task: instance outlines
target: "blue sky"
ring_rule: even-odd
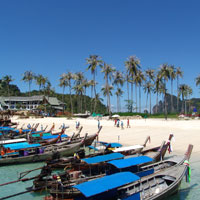
[[[84,71],[88,79],[92,79],[90,73],[85,71],[87,66],[85,60],[89,55],[94,54],[100,55],[105,62],[112,65],[120,70],[124,70],[124,61],[131,55],[136,55],[141,61],[142,69],[152,68],[157,69],[163,63],[173,64],[181,67],[184,72],[184,79],[180,81],[189,85],[193,88],[193,97],[199,97],[199,91],[195,85],[194,78],[200,74],[200,63],[199,59],[200,47],[200,2],[197,0],[185,1],[187,0],[170,0],[166,1],[162,0],[106,0],[97,1],[91,0],[75,0],[71,1],[67,0],[5,0],[7,1],[0,0],[0,57],[1,77],[8,74],[13,76],[15,80],[13,83],[17,84],[22,91],[28,91],[28,86],[21,81],[22,75],[26,70],[31,70],[36,73],[40,73],[49,78],[53,86],[58,93],[62,91],[58,86],[58,80],[61,73],[69,71],[75,72],[80,71]],[[98,91],[103,84],[103,78],[98,71]],[[39,88],[33,84],[32,89]],[[116,104],[114,97],[112,103]],[[144,95],[143,102],[147,98]],[[127,92],[125,86],[123,91]]]

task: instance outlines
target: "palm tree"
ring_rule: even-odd
[[[14,78],[13,80],[11,75],[7,75],[2,78],[2,79],[5,84],[6,84],[7,88],[7,95],[10,96],[10,87],[9,87],[11,82],[14,80]]]
[[[66,77],[67,84],[69,88],[70,96],[71,111],[72,115],[73,113],[73,108],[72,95],[72,91],[71,93],[72,89],[71,80],[73,80],[74,76],[74,74],[70,72],[67,72]]]
[[[110,93],[109,91],[110,87],[109,84],[109,80],[111,80],[113,76],[113,73],[116,71],[115,68],[111,67],[112,66],[105,63],[104,64],[102,67],[101,65],[102,71],[100,72],[104,73],[104,78],[106,82],[105,84],[105,88],[104,86],[107,96],[107,101],[109,101],[108,103],[109,107],[108,111],[109,113],[110,115],[111,113],[110,104],[110,95],[109,97]]]
[[[101,89],[103,93],[104,96],[107,96],[107,109],[110,116],[111,114],[111,109],[110,96],[112,96],[112,94],[113,86],[106,84],[108,85],[104,85],[102,89]]]
[[[86,99],[87,89],[90,85],[87,79],[85,79],[82,81],[82,85],[84,88],[84,106],[85,104],[84,108],[85,106],[85,112],[87,110],[86,105]]]
[[[177,112],[179,112],[179,94],[178,96],[179,92],[179,78],[182,78],[183,76],[183,70],[182,72],[180,67],[177,67],[176,70],[177,85]]]
[[[89,83],[89,85],[91,88],[91,105],[90,112],[92,113],[93,108],[92,110],[93,106],[93,100],[94,102],[93,95],[93,91],[94,85],[98,84],[95,82],[93,81],[95,80],[91,80],[87,82]]]
[[[146,76],[150,79],[148,80],[149,82],[154,81],[155,75],[154,76],[155,70],[153,69],[149,69],[145,71]]]
[[[142,84],[146,79],[145,75],[144,74],[141,70],[138,70],[137,74],[135,78],[137,82],[137,83],[139,86],[139,111],[141,114],[141,88]]]
[[[158,113],[158,96],[160,92],[161,94],[162,83],[163,85],[162,78],[159,73],[156,75],[155,85],[153,86],[155,86],[154,89],[154,93],[156,93],[156,113]]]
[[[117,97],[117,112],[120,112],[121,110],[120,102],[120,98],[124,92],[119,88],[117,88],[117,91],[115,93]]]
[[[176,78],[176,73],[175,68],[172,64],[171,66],[169,66],[170,75],[171,83],[171,112],[174,112],[173,97],[173,82]]]
[[[184,112],[184,102],[185,104],[186,105],[186,102],[183,101],[185,101],[185,97],[189,97],[187,96],[192,94],[192,90],[190,86],[189,88],[189,86],[185,84],[181,84],[180,86],[179,84],[179,97],[181,94],[182,98],[182,112]],[[185,107],[185,113],[186,111],[186,106]]]
[[[126,70],[125,80],[127,84],[127,89],[128,101],[129,103],[129,86],[130,78],[128,70]]]
[[[30,98],[31,84],[35,76],[33,72],[31,71],[26,71],[23,75],[22,81],[23,79],[24,82],[28,82],[29,86],[29,96]]]
[[[77,74],[76,72],[74,76],[75,84],[75,85],[73,89],[74,89],[76,93],[79,97],[80,105],[79,103],[80,107],[80,111],[82,114],[82,96],[84,91],[82,83],[83,83],[84,77],[83,72],[77,72]]]
[[[44,88],[45,83],[46,85],[46,80],[47,78],[40,74],[34,77],[37,85],[39,86],[39,90],[40,92],[42,85]]]
[[[139,64],[140,64],[140,60],[135,56],[130,56],[126,62],[125,63],[126,69],[128,74],[130,75],[131,79],[131,100],[133,103],[133,89],[134,77],[137,73],[138,69],[140,69],[141,68]],[[133,109],[132,107],[134,106],[132,104],[131,109],[131,113]]]
[[[78,84],[76,84],[73,88],[73,89],[75,92],[76,93],[78,102],[76,103],[78,103],[77,106],[78,107],[80,108],[76,110],[78,111],[76,112],[81,112],[82,114],[82,95],[84,91],[83,86]]]
[[[148,81],[144,86],[144,90],[146,94],[147,92],[146,106],[147,109],[148,95],[150,97],[149,100],[149,111],[151,115],[151,91],[153,90],[153,86],[155,86],[150,82]]]
[[[200,84],[200,75],[199,75],[195,78],[196,86],[199,86]]]
[[[163,80],[164,86],[164,98],[165,112],[165,117],[167,120],[167,109],[166,94],[166,83],[170,77],[170,72],[168,64],[162,64],[158,73],[159,73],[159,74]]]
[[[64,74],[61,74],[61,76],[59,80],[59,86],[63,88],[62,98],[62,102],[64,102],[64,98],[65,88],[67,85],[66,73],[62,73]],[[64,103],[63,105],[63,114],[64,112]]]
[[[121,89],[122,88],[118,88],[121,86],[122,87],[124,82],[124,78],[122,73],[120,71],[116,71],[113,75],[114,78],[113,83],[113,84],[117,86],[117,90],[115,94],[116,94],[117,98],[117,109],[119,113],[120,110],[120,97],[122,96],[123,92]]]
[[[11,75],[7,75],[2,78],[2,79],[5,84],[6,84],[7,88],[7,95],[9,98],[9,108],[11,106],[10,99],[10,87],[9,87],[11,82],[14,80],[14,78],[13,80]]]
[[[97,55],[90,55],[89,58],[86,58],[86,61],[89,66],[87,68],[88,71],[90,68],[91,72],[92,76],[93,74],[93,83],[95,83],[93,87],[94,91],[95,99],[96,102],[96,83],[95,76],[97,72],[97,66],[101,66],[101,65],[103,62],[101,58],[102,57],[100,57]]]

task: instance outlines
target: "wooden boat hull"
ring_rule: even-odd
[[[33,162],[37,162],[44,161],[50,159],[52,159],[57,153],[60,157],[65,156],[70,156],[74,154],[75,152],[79,150],[82,144],[83,143],[75,143],[77,144],[72,144],[64,146],[52,146],[47,148],[49,149],[45,150],[46,152],[39,154],[25,156],[17,157],[12,157],[0,158],[0,166],[3,165],[13,164],[17,164]]]

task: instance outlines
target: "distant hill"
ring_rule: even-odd
[[[199,112],[200,108],[200,98],[193,98],[191,99],[187,99],[187,100],[186,106],[187,112],[192,112],[195,107]],[[169,114],[171,111],[171,98],[170,94],[167,94],[167,110]],[[158,108],[158,113],[163,113],[164,111],[164,103],[163,101],[159,101]],[[182,105],[183,105],[185,109],[185,104],[179,97],[179,105],[178,112],[181,113],[182,111]],[[174,94],[173,97],[173,102],[175,113],[177,109],[177,98]],[[153,113],[156,113],[156,109],[157,105],[153,106]]]

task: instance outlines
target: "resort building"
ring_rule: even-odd
[[[40,96],[22,97],[13,96],[7,97],[0,97],[0,110],[34,110],[38,108],[38,106],[43,105],[47,105],[49,106],[56,111],[63,110],[63,106],[64,104],[55,97],[49,97],[41,95]]]

